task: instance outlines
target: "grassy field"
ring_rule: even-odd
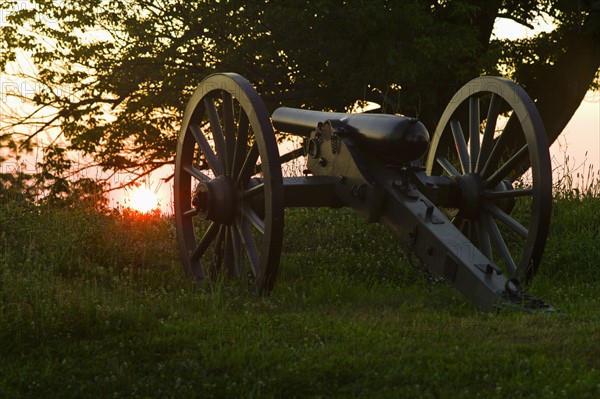
[[[221,284],[197,289],[183,276],[175,247],[173,221],[158,215],[108,214],[79,210],[31,208],[2,203],[0,210],[0,398],[131,398],[314,397],[431,398],[600,398],[600,198],[596,196],[562,196],[555,200],[552,229],[542,268],[530,291],[562,310],[565,315],[527,314],[519,312],[481,313],[446,284],[430,284],[421,272],[410,266],[393,237],[381,226],[365,224],[349,210],[287,210],[283,260],[276,288],[270,297],[262,299]]]

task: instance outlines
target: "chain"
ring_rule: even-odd
[[[414,268],[423,274],[426,282],[431,285],[436,285],[444,283],[445,279],[441,276],[435,276],[427,266],[420,258],[415,264],[412,252],[408,254],[408,263]]]

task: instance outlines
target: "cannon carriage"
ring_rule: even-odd
[[[508,79],[482,76],[466,84],[451,100],[432,135],[418,119],[394,115],[333,113],[280,107],[271,116],[251,84],[238,74],[226,73],[208,76],[193,94],[185,111],[177,147],[175,178],[175,213],[178,242],[185,271],[199,283],[208,278],[222,276],[239,280],[261,294],[270,292],[275,282],[281,255],[285,207],[351,207],[370,223],[383,223],[393,232],[404,249],[413,253],[434,273],[441,276],[482,310],[494,310],[505,306],[549,310],[550,306],[526,294],[523,288],[533,277],[539,266],[548,233],[552,199],[551,167],[545,130],[535,106],[523,89]],[[279,154],[275,130],[303,137],[304,147],[283,156]],[[281,161],[300,155],[306,155],[306,167],[302,176],[282,177]],[[530,166],[527,178],[516,180],[527,168],[522,165]]]

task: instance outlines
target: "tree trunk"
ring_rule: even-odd
[[[582,102],[600,66],[600,39],[595,40],[591,37],[580,36],[571,39],[567,50],[545,77],[541,76],[537,85],[531,87],[530,95],[538,100],[536,104],[546,128],[549,144],[553,143],[560,135]]]
[[[558,57],[554,65],[545,70],[540,76],[532,76],[530,81],[519,82],[525,87],[529,94],[535,101],[546,129],[549,144],[553,143],[560,135],[580,105],[589,89],[600,66],[600,35],[590,25],[598,23],[599,15],[590,15],[579,31],[584,33],[572,32],[565,38],[564,45],[566,51]]]

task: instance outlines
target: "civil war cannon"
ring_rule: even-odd
[[[369,223],[382,223],[389,227],[404,248],[414,254],[435,274],[441,276],[482,310],[493,310],[507,306],[528,309],[552,309],[549,305],[524,293],[523,287],[531,280],[539,266],[548,234],[552,200],[551,166],[546,135],[541,119],[532,101],[522,88],[510,80],[497,77],[478,77],[462,87],[450,101],[432,137],[423,124],[416,119],[396,115],[332,113],[280,107],[270,116],[256,91],[246,79],[232,72],[208,76],[192,95],[184,115],[177,147],[174,204],[178,244],[186,273],[198,282],[211,277],[224,275],[248,285],[260,294],[269,293],[274,285],[281,255],[284,229],[284,207],[352,207]],[[305,148],[280,156],[273,126],[279,131],[304,137]],[[303,176],[282,177],[281,161],[305,154],[307,160]],[[519,178],[528,169],[526,178]]]

